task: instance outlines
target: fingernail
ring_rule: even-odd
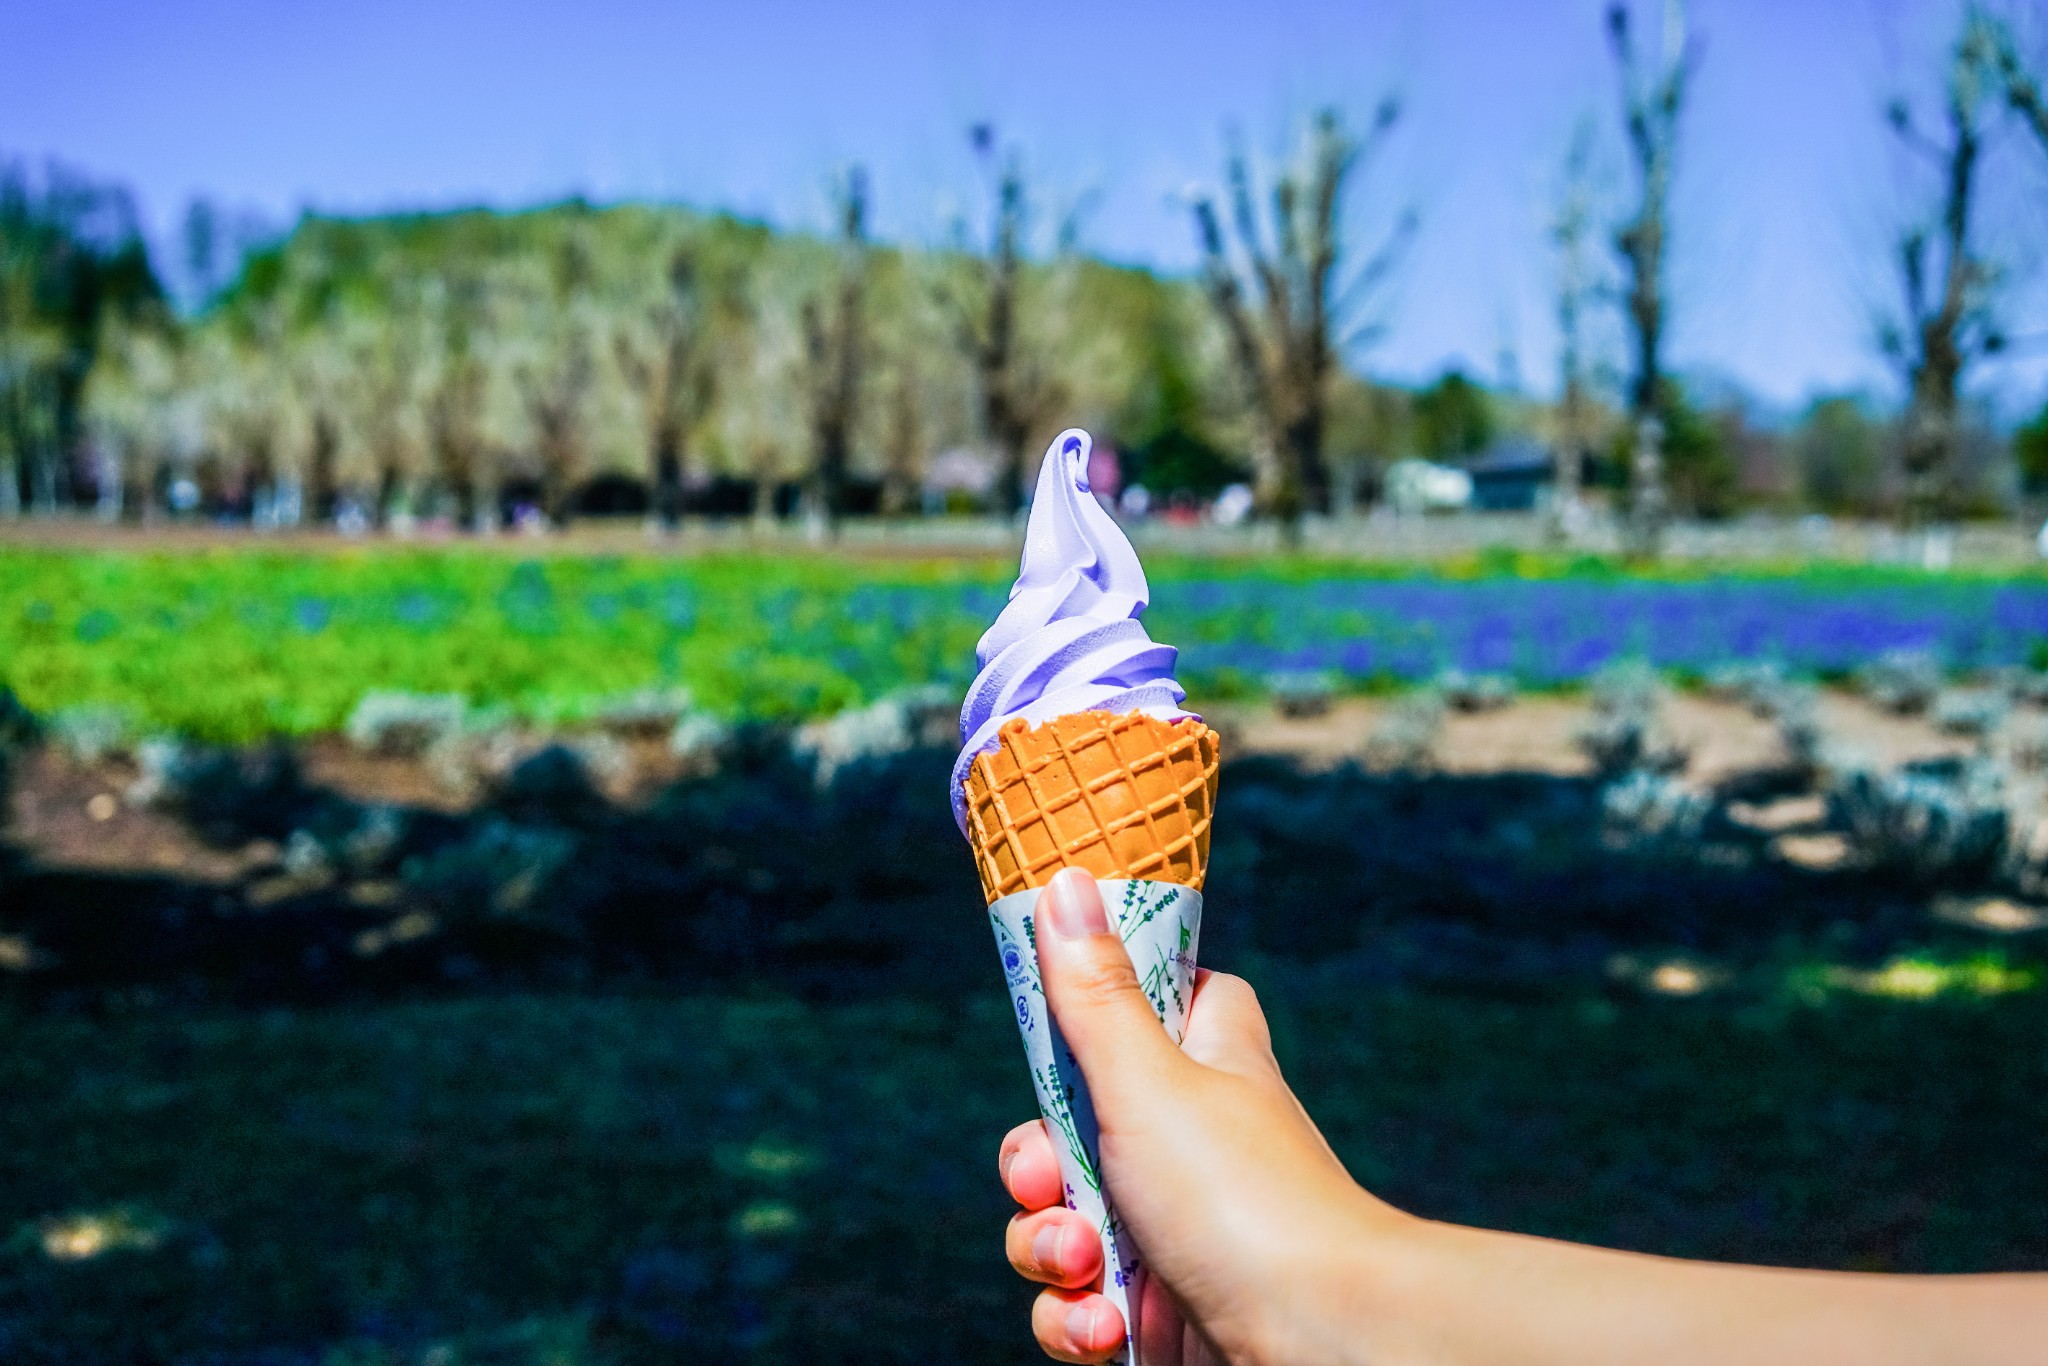
[[[1060,1270],[1060,1256],[1066,1234],[1064,1224],[1057,1222],[1051,1222],[1042,1227],[1034,1236],[1031,1245],[1031,1254],[1033,1262],[1041,1271],[1058,1274]]]
[[[1076,939],[1107,932],[1106,913],[1092,878],[1081,870],[1069,869],[1055,875],[1044,894],[1044,899],[1050,902],[1049,916],[1056,934],[1063,939]]]
[[[1066,1329],[1070,1344],[1084,1351],[1089,1350],[1094,1340],[1095,1325],[1099,1312],[1099,1306],[1091,1302],[1077,1305],[1069,1311],[1066,1320]]]
[[[1000,1158],[999,1165],[999,1178],[1007,1190],[1009,1186],[1008,1173],[1016,1158],[1017,1154],[1014,1149],[1003,1153]]]

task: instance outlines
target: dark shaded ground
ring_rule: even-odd
[[[1022,1290],[1001,1265],[993,1143],[1030,1105],[968,861],[941,801],[948,755],[929,751],[857,767],[825,793],[764,734],[721,777],[680,783],[637,810],[605,802],[560,752],[529,762],[473,816],[373,809],[304,782],[286,752],[225,755],[190,784],[183,817],[222,848],[276,847],[230,883],[51,870],[14,862],[0,872],[0,1038],[0,1358],[11,1361],[380,1362],[1029,1360]],[[1225,771],[1203,959],[1250,975],[1269,1004],[1283,1061],[1350,1168],[1395,1202],[1431,1215],[1679,1254],[1905,1270],[2047,1268],[2048,1001],[2040,991],[1899,1000],[1811,988],[1833,967],[1984,954],[1985,935],[1929,917],[1928,889],[1780,866],[1734,830],[1704,845],[1610,848],[1590,781],[1541,777],[1399,778],[1244,760]],[[1683,999],[1658,994],[1622,965],[1684,960],[1711,988]],[[2023,935],[1997,947],[2013,969],[2044,955]]]
[[[599,794],[570,750],[540,751],[469,813],[363,802],[306,781],[289,748],[216,753],[185,778],[178,812],[195,833],[242,871],[206,879],[39,866],[15,853],[0,883],[0,929],[26,946],[36,966],[1,979],[20,1002],[84,1007],[122,993],[160,1000],[306,1004],[379,993],[660,983],[665,989],[749,986],[816,999],[861,998],[881,990],[972,994],[988,983],[977,882],[942,800],[950,754],[935,749],[850,765],[823,791],[775,734],[760,732],[718,776],[674,782],[646,803],[620,807]],[[1541,775],[1385,776],[1350,767],[1318,772],[1266,757],[1226,767],[1209,890],[1221,909],[1203,930],[1210,954],[1268,953],[1314,962],[1350,957],[1377,981],[1434,982],[1508,991],[1603,983],[1615,954],[1705,953],[1737,968],[1823,950],[1831,962],[1872,964],[1905,950],[1982,948],[1983,937],[1929,919],[1927,892],[1890,874],[1814,873],[1772,859],[1763,839],[1722,823],[1702,841],[1617,844],[1604,832],[1594,780]]]

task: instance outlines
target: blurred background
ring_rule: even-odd
[[[11,1361],[373,1364],[1030,1360],[1025,1290],[1002,1264],[994,1144],[1033,1104],[946,783],[976,640],[1006,599],[1041,451],[1067,425],[1092,431],[1091,484],[1146,557],[1157,637],[1226,747],[1202,957],[1254,981],[1306,1104],[1359,1179],[1420,1214],[1678,1255],[1894,1271],[2048,1270],[2048,1053],[2048,38],[2048,13],[2023,0],[1710,0],[1025,7],[364,4],[327,10],[98,0],[12,16],[0,129],[0,1355]]]

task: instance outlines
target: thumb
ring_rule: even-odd
[[[1134,1117],[1156,1108],[1148,1103],[1185,1063],[1140,988],[1133,965],[1120,936],[1112,929],[1096,881],[1082,869],[1064,869],[1053,878],[1038,900],[1036,943],[1043,986],[1054,1020],[1085,1077],[1098,1118],[1107,1129],[1119,1127],[1119,1117]]]

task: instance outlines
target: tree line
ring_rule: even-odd
[[[1485,390],[1461,374],[1414,392],[1365,379],[1361,358],[1389,323],[1381,290],[1403,262],[1419,222],[1372,184],[1371,167],[1402,126],[1401,102],[1384,99],[1360,129],[1329,109],[1310,119],[1292,156],[1263,182],[1242,146],[1226,155],[1219,188],[1188,204],[1201,267],[1179,279],[1094,260],[1030,192],[1022,151],[980,125],[968,137],[982,205],[940,247],[917,249],[870,239],[871,184],[852,166],[834,188],[834,232],[812,236],[676,207],[566,203],[520,212],[468,211],[349,219],[311,215],[221,267],[219,216],[195,207],[184,234],[196,298],[173,308],[125,192],[65,171],[0,173],[0,517],[89,500],[107,517],[229,507],[260,521],[352,519],[365,527],[429,518],[489,530],[515,507],[544,522],[629,504],[671,527],[688,511],[807,516],[826,529],[848,514],[972,506],[1013,515],[1030,485],[1032,457],[1055,428],[1079,421],[1109,435],[1134,480],[1199,497],[1240,478],[1253,484],[1261,511],[1286,523],[1356,505],[1388,461],[1405,453],[1458,460],[1503,428],[1523,430],[1557,452],[1553,510],[1564,530],[1590,470],[1613,484],[1632,548],[1651,555],[1673,510],[1713,516],[1747,500],[1945,519],[1980,509],[2001,454],[1966,401],[1974,367],[2007,348],[2000,267],[1982,247],[1983,154],[1992,138],[2016,134],[2048,150],[2048,103],[2009,22],[1980,4],[1963,11],[1934,112],[1897,100],[1882,115],[1903,149],[1927,163],[1928,202],[1895,239],[1899,302],[1876,331],[1908,398],[1896,415],[1847,398],[1819,402],[1792,434],[1750,429],[1736,404],[1702,404],[1667,372],[1672,189],[1698,49],[1681,0],[1663,0],[1654,34],[1621,2],[1606,12],[1631,198],[1609,214],[1589,186],[1594,130],[1573,139],[1552,231],[1562,366],[1555,403]],[[2018,434],[2022,473],[2048,483],[2048,414]],[[1590,327],[1606,314],[1628,338],[1620,373],[1603,375]]]

